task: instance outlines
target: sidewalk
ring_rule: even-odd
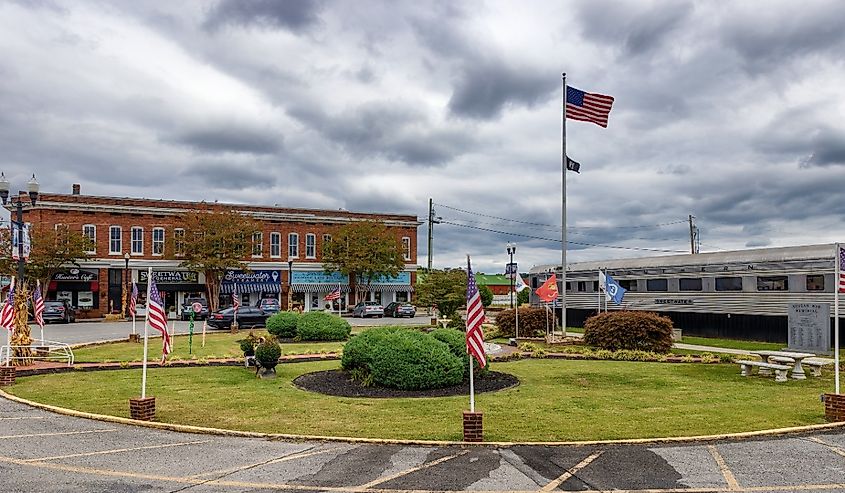
[[[747,350],[726,348],[680,343],[674,343],[672,348],[702,352],[719,353],[732,354],[749,355],[753,354]],[[583,337],[583,333],[567,332],[567,336],[577,337],[579,338]]]

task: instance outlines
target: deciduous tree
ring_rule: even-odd
[[[446,318],[454,318],[458,309],[466,304],[467,272],[459,269],[447,269],[445,270],[432,270],[419,279],[415,287],[419,304],[426,306],[436,306],[441,315]]]

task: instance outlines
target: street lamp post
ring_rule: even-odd
[[[16,222],[18,227],[17,232],[18,258],[17,270],[18,282],[22,284],[24,281],[24,267],[25,263],[23,253],[23,202],[18,198],[11,197],[12,202],[16,207]],[[39,185],[34,174],[33,174],[27,185],[31,205],[34,207],[37,201],[39,189]],[[3,205],[7,204],[9,198],[10,184],[3,173],[0,173],[0,195]]]
[[[515,277],[516,277],[515,267],[513,264],[513,256],[516,251],[516,245],[509,242],[506,247],[509,258],[509,269],[511,270],[510,275],[510,308],[513,309],[514,307],[514,301],[513,297]]]
[[[122,297],[121,318],[125,318],[126,314],[127,297],[128,289],[128,283],[129,263],[130,255],[127,251],[124,255],[125,264],[124,271],[122,286]]]
[[[293,259],[289,257],[288,262],[288,284],[287,303],[287,307],[288,311],[293,311],[292,302],[292,269]]]

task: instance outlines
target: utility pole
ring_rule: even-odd
[[[689,228],[690,240],[691,254],[695,254],[699,253],[698,244],[698,229],[694,222],[695,216],[689,214]]]
[[[432,256],[433,234],[433,224],[440,224],[440,217],[435,217],[435,212],[433,208],[433,200],[431,197],[429,200],[428,229],[428,260],[427,267],[430,272],[432,268]]]

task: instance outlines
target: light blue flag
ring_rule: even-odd
[[[606,294],[613,300],[616,305],[621,305],[624,295],[627,290],[622,287],[608,274],[606,277]]]

